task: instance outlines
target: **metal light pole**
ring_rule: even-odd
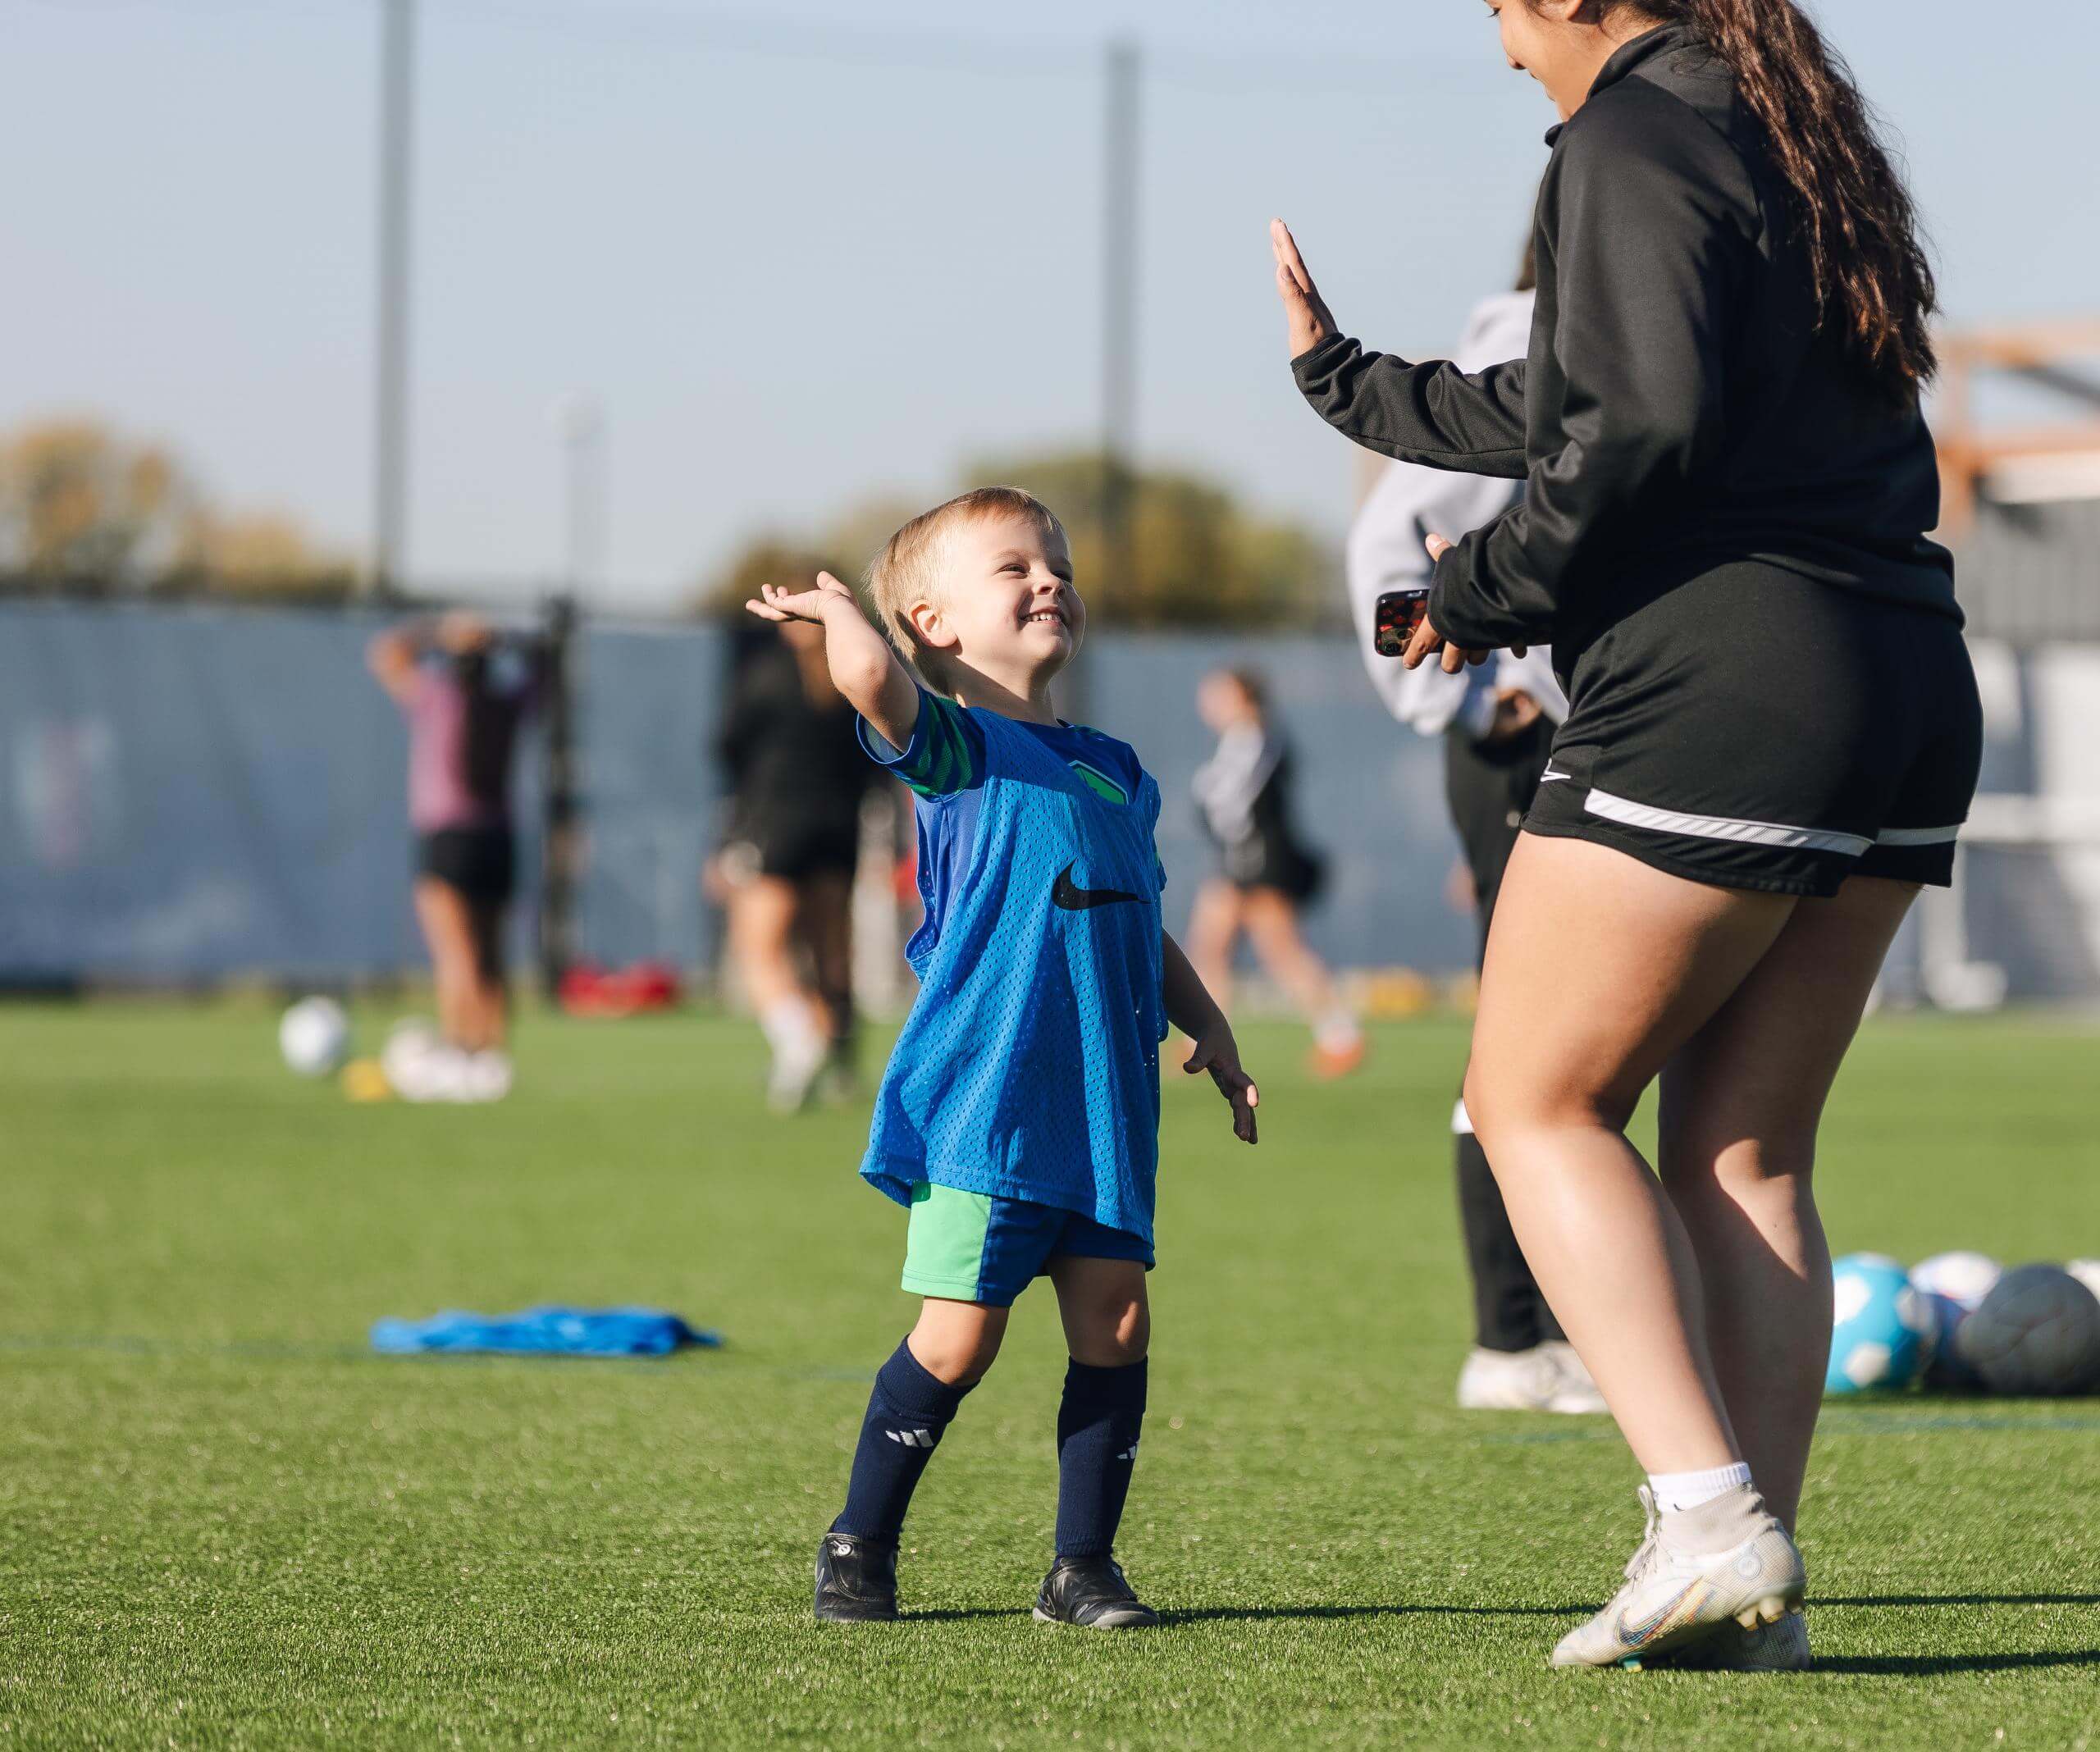
[[[588,394],[576,391],[557,399],[550,413],[555,431],[564,453],[565,556],[564,590],[583,597],[600,581],[605,561],[606,509],[605,423],[602,404]]]
[[[405,566],[408,480],[409,308],[413,145],[413,0],[381,0],[382,21],[380,134],[378,330],[375,407],[375,490],[372,590],[383,595],[398,586]]]
[[[1102,217],[1103,295],[1102,445],[1104,468],[1103,529],[1106,596],[1135,590],[1137,567],[1134,524],[1139,223],[1140,57],[1136,40],[1121,37],[1106,45]]]
[[[550,409],[552,425],[564,455],[564,558],[562,586],[546,609],[546,787],[539,943],[542,980],[549,1000],[557,1002],[564,976],[578,958],[580,942],[577,903],[583,874],[584,847],[577,716],[578,686],[577,654],[579,605],[603,577],[605,516],[605,421],[601,405],[589,395],[573,393],[558,398]]]

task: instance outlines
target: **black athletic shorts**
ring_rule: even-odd
[[[1577,657],[1568,682],[1571,705],[1524,824],[1527,832],[1605,843],[1669,873],[1716,886],[1827,897],[1853,873],[1945,887],[1951,880],[1956,839],[1976,787],[1982,748],[1981,708],[1965,644],[1952,618],[1874,599],[1761,564],[1737,563],[1682,582],[1611,624]]]
[[[1258,832],[1226,851],[1221,871],[1225,880],[1239,890],[1264,888],[1276,890],[1296,906],[1308,906],[1322,892],[1326,875],[1324,858],[1286,837]]]
[[[415,873],[446,883],[471,901],[500,903],[512,899],[515,886],[514,833],[507,827],[445,828],[422,836],[417,842]]]
[[[740,837],[752,848],[756,870],[764,875],[794,883],[829,874],[851,877],[857,867],[861,832],[857,818],[833,817],[779,817],[752,824],[752,830]]]

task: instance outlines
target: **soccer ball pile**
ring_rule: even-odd
[[[2100,1393],[2100,1260],[2075,1260],[2068,1268],[2037,1262],[2006,1271],[1981,1253],[1959,1252],[1935,1256],[1908,1271],[1888,1256],[1854,1253],[1833,1266],[1834,1322],[1825,1392],[1834,1394],[1901,1389],[1921,1381],[1927,1388],[2023,1395]]]

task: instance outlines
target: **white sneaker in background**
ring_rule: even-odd
[[[1459,1380],[1457,1398],[1460,1408],[1575,1413],[1604,1411],[1603,1400],[1571,1348],[1564,1343],[1548,1343],[1520,1352],[1499,1352],[1477,1347],[1469,1353]]]
[[[798,998],[783,1001],[760,1016],[760,1025],[773,1052],[766,1093],[768,1106],[778,1114],[799,1111],[807,1104],[817,1080],[829,1059],[829,1043],[811,1006]]]
[[[1560,1389],[1548,1408],[1553,1412],[1573,1414],[1603,1414],[1609,1409],[1589,1371],[1571,1344],[1564,1339],[1544,1343],[1539,1348],[1551,1357],[1560,1374]]]
[[[510,1093],[514,1080],[513,1064],[508,1054],[499,1048],[490,1048],[467,1056],[463,1079],[472,1100],[486,1102],[502,1100]]]
[[[1689,1510],[1659,1517],[1651,1493],[1643,1485],[1639,1494],[1647,1519],[1647,1534],[1626,1569],[1626,1583],[1600,1613],[1562,1639],[1550,1656],[1554,1667],[1640,1667],[1672,1651],[1714,1636],[1731,1623],[1750,1631],[1800,1612],[1806,1586],[1805,1567],[1794,1542],[1751,1485],[1744,1485]]]

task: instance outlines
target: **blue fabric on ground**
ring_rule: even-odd
[[[421,1321],[386,1317],[373,1323],[370,1338],[374,1349],[389,1354],[438,1353],[557,1355],[606,1357],[661,1356],[689,1347],[718,1347],[723,1341],[719,1333],[692,1327],[679,1316],[663,1311],[639,1307],[591,1309],[550,1304],[499,1316],[449,1309]]]

